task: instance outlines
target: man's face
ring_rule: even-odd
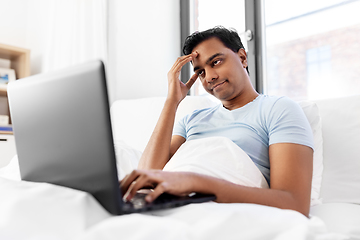
[[[247,83],[248,76],[245,68],[247,67],[246,52],[241,48],[238,53],[233,52],[233,51],[225,46],[220,40],[214,37],[199,43],[193,50],[193,52],[197,52],[197,56],[193,61],[194,72],[198,74],[203,86],[206,91],[217,98],[222,101],[228,101],[233,99],[240,95],[244,89]]]

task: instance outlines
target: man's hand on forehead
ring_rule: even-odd
[[[198,51],[194,51],[191,53],[192,59],[192,64],[194,60],[194,59],[198,57],[199,55]]]

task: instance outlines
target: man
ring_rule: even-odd
[[[203,32],[197,32],[187,38],[184,48],[184,56],[178,58],[168,74],[168,95],[157,124],[140,160],[139,169],[134,171],[122,180],[121,185],[123,192],[127,192],[125,196],[129,200],[133,197],[137,190],[150,185],[155,186],[154,191],[147,195],[146,200],[150,202],[164,192],[180,195],[196,192],[214,194],[217,202],[226,203],[252,203],[299,211],[307,217],[309,213],[312,173],[312,160],[313,154],[311,129],[300,107],[295,103],[287,98],[270,97],[265,95],[259,95],[252,86],[247,70],[247,56],[237,33],[221,27],[217,27]],[[227,136],[246,152],[264,175],[269,184],[270,189],[248,187],[239,185],[220,179],[195,173],[183,172],[167,172],[161,170],[183,143],[195,139],[210,136]],[[200,110],[195,114],[185,117],[175,128],[172,136],[176,109],[198,77],[206,91],[220,100],[222,104],[210,109]],[[185,85],[179,79],[181,69],[188,62],[192,63],[195,73]],[[228,120],[236,116],[234,120],[224,125],[223,119]],[[189,125],[196,133],[189,132]],[[199,128],[199,123],[206,128]]]

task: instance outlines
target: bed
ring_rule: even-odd
[[[315,143],[311,215],[309,219],[298,212],[253,204],[220,204],[212,202],[187,205],[179,208],[119,216],[113,216],[104,210],[93,197],[85,192],[45,183],[21,182],[16,155],[8,165],[0,169],[0,239],[157,239],[322,239],[360,239],[360,159],[356,151],[360,148],[360,95],[341,98],[298,103],[303,109],[312,127]],[[165,99],[160,97],[115,101],[111,108],[115,146],[119,164],[118,170],[120,178],[135,168],[159,115]],[[212,98],[204,97],[188,97],[180,104],[176,120],[196,109],[216,104]]]

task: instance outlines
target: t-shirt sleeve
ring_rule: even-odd
[[[313,148],[313,136],[311,128],[309,123],[302,109],[299,104],[288,98],[284,97],[277,100],[274,104],[270,112],[269,123],[269,145],[277,143],[294,143],[304,145]]]
[[[210,108],[204,108],[206,109],[201,109],[195,110],[190,114],[187,115],[174,124],[173,133],[173,135],[178,135],[184,137],[186,140],[188,136],[189,127],[190,129],[194,123],[193,121],[197,121],[195,119],[200,113],[200,115],[208,110]]]
[[[186,120],[188,116],[186,116],[184,117],[174,124],[173,133],[172,135],[177,135],[181,136],[186,139]]]

